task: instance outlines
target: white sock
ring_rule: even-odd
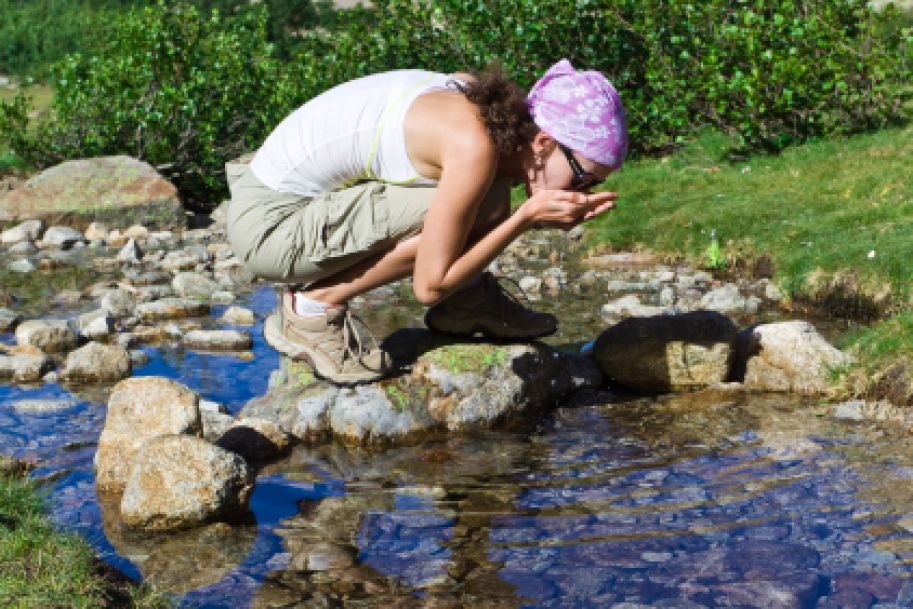
[[[294,309],[296,314],[303,316],[319,316],[325,314],[326,310],[332,306],[309,298],[300,293],[294,293]]]

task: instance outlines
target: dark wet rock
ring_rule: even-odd
[[[219,438],[214,444],[239,455],[249,462],[263,462],[272,460],[283,456],[289,452],[292,445],[291,436],[274,422],[262,419],[246,418],[233,423]]]
[[[40,242],[41,248],[52,248],[67,249],[73,247],[74,245],[86,241],[82,232],[67,226],[50,226],[44,233]]]
[[[593,351],[593,357],[606,375],[620,384],[643,391],[676,391],[693,389],[724,381],[728,374],[731,352],[737,329],[730,319],[718,313],[706,311],[698,311],[679,315],[664,315],[641,318],[628,318],[605,331],[597,338]]]
[[[144,442],[157,436],[175,434],[202,435],[202,427],[199,408],[199,396],[188,388],[172,380],[160,377],[128,378],[114,386],[109,399],[105,426],[101,433],[95,458],[96,482],[101,489],[119,491],[127,482],[135,453]]]
[[[875,571],[861,571],[837,573],[832,579],[832,588],[835,594],[848,593],[858,591],[863,592],[879,602],[892,602],[896,600],[908,578]]]
[[[194,272],[179,272],[175,276],[172,282],[172,286],[176,294],[181,297],[203,300],[208,300],[216,292],[220,290],[220,286],[208,277],[202,274]]]
[[[59,320],[30,320],[22,322],[17,326],[15,334],[18,344],[22,346],[29,345],[48,353],[69,351],[77,345],[78,341],[77,335],[67,320],[57,319]]]
[[[41,380],[47,372],[53,368],[53,362],[49,356],[42,354],[28,354],[6,355],[0,354],[0,381],[10,381],[22,383],[37,382]]]
[[[37,241],[41,235],[44,228],[44,223],[39,220],[26,220],[11,228],[0,232],[0,244],[7,246],[21,242],[30,241]]]
[[[255,317],[253,312],[247,308],[236,306],[230,306],[219,319],[224,323],[234,325],[253,325],[255,322]],[[2,313],[0,313],[0,317],[2,317]]]
[[[0,454],[0,476],[22,477],[26,475],[35,468],[35,464],[24,460]]]
[[[70,383],[113,383],[130,376],[132,369],[130,354],[121,347],[114,345],[107,345],[94,342],[90,342],[82,347],[68,354],[60,372],[60,379]]]
[[[174,186],[165,180],[147,163],[124,156],[115,156],[68,161],[43,171],[15,190],[0,194],[0,222],[8,222],[24,218],[45,220],[52,223],[83,227],[94,221],[107,222],[120,225],[136,222],[161,226],[181,226],[184,222],[184,214]]]
[[[237,521],[249,515],[248,500],[253,487],[253,478],[245,462],[240,456],[211,444],[200,438],[186,435],[164,435],[148,440],[139,449],[135,457],[121,503],[121,518],[126,526],[142,530],[157,531],[184,529],[215,521]]]
[[[152,321],[202,316],[208,314],[210,304],[189,299],[168,297],[162,299],[138,305],[135,309],[135,313],[142,321]]]
[[[249,332],[233,330],[194,330],[183,334],[182,342],[185,347],[191,349],[213,351],[240,351],[248,349],[252,346],[252,339]]]
[[[17,313],[11,310],[4,308],[0,308],[0,333],[10,332],[22,321],[22,317]]]
[[[789,321],[755,326],[739,333],[733,369],[733,379],[743,382],[747,388],[768,391],[794,392],[801,394],[825,393],[830,387],[830,370],[844,366],[851,362],[851,358],[828,343],[809,322],[801,321]]]
[[[560,398],[602,379],[596,367],[582,357],[558,352],[543,344],[495,345],[484,343],[450,343],[425,330],[412,329],[398,331],[388,339],[388,348],[400,362],[414,360],[408,373],[373,384],[350,387],[341,387],[317,380],[305,364],[286,362],[285,380],[265,396],[249,401],[242,411],[242,416],[269,419],[300,439],[315,440],[332,435],[349,442],[377,442],[403,440],[414,434],[439,430],[460,430],[488,427],[497,423],[520,422],[532,413],[553,405]]]
[[[100,339],[105,338],[112,334],[115,330],[115,319],[104,309],[97,310],[88,312],[81,315],[77,319],[77,326],[81,334],[87,338],[92,339]]]

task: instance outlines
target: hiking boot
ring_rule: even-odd
[[[486,271],[477,283],[448,297],[429,309],[424,317],[427,328],[440,333],[461,336],[472,336],[476,333],[495,339],[534,339],[554,333],[557,328],[557,318],[551,314],[534,311],[526,307],[512,294],[503,288],[496,277]]]
[[[264,324],[264,337],[269,345],[293,359],[306,361],[319,377],[339,384],[352,384],[374,381],[383,378],[391,369],[389,356],[374,344],[374,339],[361,323],[362,328],[357,327],[356,320],[346,306],[329,308],[322,316],[301,316],[295,313],[293,307],[293,292],[289,289],[283,289],[277,312],[268,316]]]

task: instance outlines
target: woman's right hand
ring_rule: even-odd
[[[526,228],[556,228],[568,230],[583,222],[612,209],[617,199],[617,193],[611,192],[602,192],[592,193],[557,190],[541,190],[529,198],[517,212],[523,214]]]

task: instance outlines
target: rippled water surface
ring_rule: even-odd
[[[50,510],[56,522],[87,537],[104,559],[135,578],[145,578],[176,594],[187,606],[214,607],[800,607],[913,607],[910,561],[913,551],[913,459],[906,431],[839,423],[821,415],[820,405],[782,396],[743,396],[720,392],[653,398],[594,392],[581,395],[528,428],[428,440],[415,446],[385,449],[299,448],[286,460],[261,471],[251,503],[256,522],[244,527],[217,525],[175,535],[144,538],[126,533],[118,524],[116,509],[96,497],[91,462],[104,418],[104,395],[71,393],[54,384],[35,388],[0,387],[0,452],[41,461],[37,476],[51,480]],[[135,375],[168,375],[236,413],[249,398],[265,393],[269,374],[280,359],[264,345],[257,326],[252,358],[198,354],[166,346],[146,349],[152,358]],[[68,407],[45,415],[18,411],[14,404],[25,398],[67,399]],[[243,300],[261,318],[275,304],[271,292],[260,289]],[[410,321],[407,317],[374,319],[382,328]],[[578,343],[583,335],[566,335],[556,342]]]

